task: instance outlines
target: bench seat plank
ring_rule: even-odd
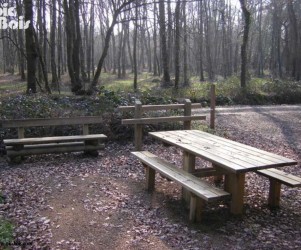
[[[301,178],[288,173],[286,173],[277,169],[273,168],[269,168],[271,169],[257,170],[257,174],[258,173],[266,177],[274,179],[281,183],[291,187],[300,187],[301,185]]]
[[[269,192],[268,203],[271,208],[278,208],[280,205],[281,185],[282,184],[284,184],[291,187],[300,187],[301,185],[301,178],[288,173],[286,173],[277,169],[273,168],[268,168],[270,169],[259,170],[255,171],[259,174],[269,178],[270,183]]]
[[[93,140],[103,140],[107,138],[104,134],[92,134],[88,135],[84,135],[66,136],[46,137],[34,138],[11,139],[7,139],[3,140],[4,144],[8,146],[12,145],[16,145],[35,144],[51,143],[56,142],[65,142]]]
[[[144,163],[162,174],[167,177],[179,183],[186,189],[192,192],[199,197],[208,202],[229,198],[230,194],[220,189],[214,187],[205,181],[200,179],[185,171],[176,167],[172,164],[167,162],[148,152],[143,151],[141,152],[132,152],[133,156],[134,155]]]
[[[94,151],[104,149],[104,144],[94,145],[85,145],[84,142],[72,142],[70,143],[58,143],[44,144],[26,145],[22,148],[17,150],[14,150],[10,145],[7,149],[7,155],[10,157],[21,156],[34,155],[41,154],[56,153],[75,152],[86,151],[86,152],[90,151]]]

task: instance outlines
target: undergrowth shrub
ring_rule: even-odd
[[[14,239],[13,233],[13,229],[14,229],[13,225],[10,221],[0,218],[0,249],[6,249],[5,247],[12,243]],[[1,248],[2,247],[4,248]]]

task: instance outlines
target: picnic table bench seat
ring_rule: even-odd
[[[301,178],[297,176],[281,171],[275,168],[271,168],[267,169],[259,170],[256,171],[257,173],[266,177],[269,178],[270,183],[269,194],[268,203],[270,207],[275,208],[279,207],[281,190],[281,184],[288,185],[286,186],[293,187],[301,187]]]
[[[102,123],[102,118],[95,116],[84,116],[82,117],[54,118],[19,119],[17,120],[1,120],[1,127],[9,129],[16,128],[18,133],[18,138],[10,139],[4,139],[3,141],[8,157],[14,161],[16,157],[29,155],[51,153],[55,153],[76,152],[83,151],[92,155],[98,155],[97,150],[104,149],[104,141],[107,137],[103,134],[89,134],[89,125]],[[35,137],[25,138],[25,128],[41,127],[64,126],[69,126],[71,125],[77,125],[81,126],[82,134],[78,135]]]
[[[180,184],[180,185],[191,193],[190,204],[189,221],[200,221],[202,209],[205,203],[203,202],[210,202],[217,201],[226,200],[230,198],[230,194],[225,191],[218,188],[214,187],[209,183],[205,181],[200,179],[168,162],[147,151],[141,151],[137,152],[130,152],[139,159],[146,168],[146,173],[147,189],[151,192],[154,188],[155,180],[155,176],[156,170],[164,176]]]

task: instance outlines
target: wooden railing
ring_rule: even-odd
[[[201,115],[192,115],[192,109],[197,109],[203,107],[198,103],[193,103],[187,98],[183,104],[156,105],[142,105],[140,101],[138,100],[135,101],[135,106],[122,106],[118,109],[122,112],[134,112],[134,119],[122,119],[122,124],[127,125],[134,125],[134,137],[135,149],[138,151],[142,150],[142,145],[143,125],[150,124],[156,124],[164,122],[170,122],[183,121],[184,129],[187,130],[191,129],[191,121],[196,120],[205,120],[207,116]],[[151,117],[143,118],[142,114],[149,111],[173,110],[184,109],[184,116],[173,116],[155,117]]]

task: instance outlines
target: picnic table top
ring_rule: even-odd
[[[149,134],[157,139],[180,148],[189,153],[207,160],[228,171],[234,173],[240,173],[275,167],[280,167],[299,164],[297,161],[262,150],[237,142],[204,132],[197,130],[177,130],[173,131],[151,132]]]

